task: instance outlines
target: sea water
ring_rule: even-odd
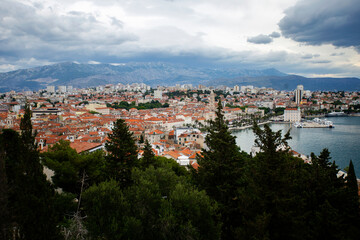
[[[331,161],[335,161],[339,168],[343,169],[349,165],[349,161],[352,160],[354,165],[355,171],[358,178],[360,178],[360,117],[332,117],[334,118],[327,118],[334,123],[335,128],[296,128],[291,125],[293,124],[276,123],[270,124],[271,130],[276,131],[281,130],[283,135],[290,129],[290,133],[292,138],[289,142],[289,146],[294,150],[302,154],[309,155],[313,152],[318,156],[323,149],[326,148],[330,151]],[[234,132],[233,135],[237,137],[236,142],[241,149],[249,153],[254,143],[255,137],[251,128]]]

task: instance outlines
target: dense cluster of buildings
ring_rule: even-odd
[[[33,128],[37,130],[36,140],[42,152],[60,140],[67,140],[71,142],[71,146],[79,152],[92,151],[103,148],[108,134],[112,132],[113,123],[118,119],[124,119],[136,139],[141,150],[142,143],[141,139],[146,139],[152,144],[153,150],[157,155],[173,158],[183,165],[195,162],[196,155],[205,145],[205,139],[206,133],[202,132],[196,127],[215,117],[217,103],[220,99],[223,106],[224,115],[230,126],[234,126],[238,123],[247,123],[243,120],[272,118],[276,120],[289,121],[298,121],[307,111],[332,110],[346,110],[360,104],[359,92],[314,92],[306,91],[301,85],[294,91],[279,91],[269,88],[258,88],[251,86],[243,86],[225,87],[217,89],[200,85],[196,88],[189,84],[170,87],[159,87],[155,90],[144,84],[125,85],[124,84],[100,86],[94,88],[76,89],[70,86],[48,86],[45,90],[21,92],[11,92],[0,94],[0,128],[8,128],[19,130],[20,120],[24,112],[24,107],[26,103],[30,104],[33,114],[32,118]],[[139,104],[150,103],[156,101],[169,107],[147,109],[136,108]],[[134,104],[133,108],[128,109],[114,108],[115,104],[121,102]],[[284,113],[276,116],[277,109],[283,109]]]

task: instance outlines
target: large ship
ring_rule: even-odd
[[[343,112],[332,112],[327,114],[326,113],[326,117],[337,117],[346,116],[348,115]]]

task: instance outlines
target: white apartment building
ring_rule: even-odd
[[[58,86],[58,91],[61,93],[66,93],[66,86]]]
[[[287,122],[300,122],[301,120],[301,113],[300,108],[286,108],[284,111],[284,121]]]
[[[163,91],[161,90],[155,90],[154,93],[154,99],[162,99],[162,95]]]
[[[55,91],[55,86],[51,85],[53,86],[47,86],[47,92],[52,93],[56,92]]]

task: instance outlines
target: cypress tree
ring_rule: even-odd
[[[118,119],[114,124],[113,132],[109,136],[109,140],[107,141],[105,146],[108,153],[106,157],[106,169],[109,179],[113,179],[119,181],[120,185],[125,187],[130,185],[131,181],[131,171],[133,168],[138,166],[137,149],[133,135],[130,131],[124,120]]]
[[[353,163],[352,164],[352,160],[350,160],[349,167],[349,169],[347,173],[346,181],[346,185],[351,193],[352,193],[354,197],[358,198],[358,185],[356,176]]]
[[[147,139],[145,142],[145,145],[143,149],[144,153],[143,154],[142,163],[142,167],[145,169],[149,167],[149,166],[154,164],[155,162],[155,155],[152,149],[152,147],[148,141]]]
[[[360,232],[360,216],[358,188],[357,178],[355,173],[354,166],[350,159],[349,168],[347,174],[345,186],[346,186],[346,204],[345,208],[343,212],[344,213],[346,232],[346,236],[350,239],[358,239]]]
[[[239,148],[236,144],[235,137],[231,135],[223,115],[221,101],[219,101],[215,120],[211,120],[207,129],[208,133],[205,139],[207,149],[202,149],[201,155],[198,155],[197,160],[200,166],[199,166],[198,170],[193,172],[194,179],[202,189],[206,190],[207,194],[219,203],[219,209],[222,217],[223,227],[222,231],[224,239],[231,239],[234,235],[234,231],[239,225],[241,220],[241,216],[237,210],[238,200],[238,189],[242,184],[242,170],[244,162],[244,158],[240,152]]]
[[[10,224],[9,220],[8,211],[8,192],[7,179],[5,167],[5,159],[4,152],[1,146],[0,147],[0,239],[7,239],[8,228]]]
[[[4,148],[6,165],[6,170],[8,178],[9,189],[9,210],[12,223],[12,229],[15,235],[19,235],[23,239],[57,239],[59,235],[56,225],[58,220],[53,203],[54,201],[55,193],[43,172],[43,167],[40,162],[39,154],[34,140],[35,136],[32,131],[30,106],[26,106],[25,113],[20,125],[21,129],[21,136],[17,133],[11,130],[4,130],[1,136],[0,141]]]

